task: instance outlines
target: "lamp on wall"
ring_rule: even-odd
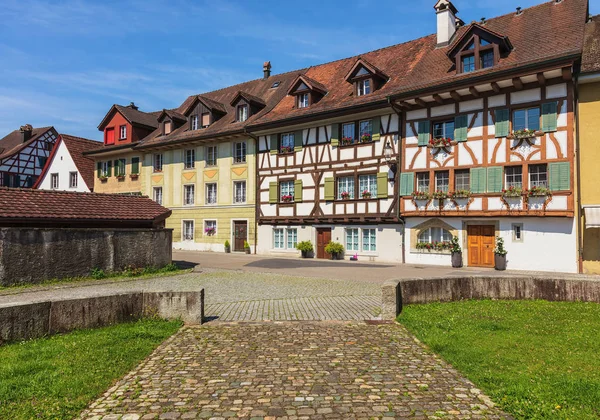
[[[391,169],[388,173],[388,181],[394,184],[396,176],[398,164],[397,160],[393,154],[393,149],[389,139],[384,147],[384,157],[388,166]]]

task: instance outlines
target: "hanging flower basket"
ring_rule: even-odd
[[[281,201],[285,203],[291,203],[294,197],[291,195],[284,195],[281,197]]]
[[[522,188],[512,186],[507,189],[502,190],[502,196],[505,198],[520,198],[523,194]]]

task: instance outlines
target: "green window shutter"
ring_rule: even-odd
[[[132,166],[131,172],[133,173],[131,174],[139,174],[140,169],[139,166],[140,161],[138,157],[133,157],[131,162]]]
[[[454,136],[456,141],[461,142],[467,141],[468,131],[468,115],[460,115],[455,117],[455,129]]]
[[[557,102],[550,102],[548,103],[544,103],[541,108],[542,114],[542,131],[547,132],[553,132],[557,130]]]
[[[470,171],[470,188],[472,193],[485,193],[486,191],[487,176],[486,168],[472,168]]]
[[[414,190],[414,173],[401,173],[400,178],[400,196],[409,196],[413,194]]]
[[[276,134],[274,134],[270,136],[269,145],[270,153],[273,154],[277,154],[278,152],[278,135]]]
[[[419,122],[418,123],[418,145],[421,146],[427,146],[429,142],[430,138],[430,122],[428,121],[421,121]]]
[[[338,146],[339,144],[339,124],[332,124],[331,129],[331,136],[330,138],[331,146]]]
[[[102,174],[102,162],[97,162],[97,177],[100,178]]]
[[[497,138],[501,137],[505,137],[509,135],[509,109],[495,109],[495,137]]]
[[[377,173],[377,198],[388,198],[388,174],[385,172],[381,172]]]
[[[379,117],[374,117],[372,121],[372,141],[379,141],[381,137],[380,131],[381,127],[381,117],[377,116]]]
[[[303,144],[303,132],[304,131],[300,130],[294,133],[294,151],[297,152],[302,150]]]
[[[107,163],[108,168],[107,171],[107,177],[111,177],[112,175],[112,162],[110,159]]]
[[[125,175],[126,173],[126,159],[120,159],[119,162],[119,172],[121,175]]]
[[[303,187],[302,180],[295,180],[294,183],[294,201],[297,202],[302,202],[303,198]]]
[[[335,179],[332,177],[328,178],[325,178],[324,183],[324,199],[327,201],[333,201],[335,198]]]
[[[269,185],[269,204],[273,204],[278,202],[278,183],[276,182],[270,182]]]
[[[503,167],[487,167],[487,192],[495,193],[503,191],[502,190],[503,181],[502,183]]]
[[[548,165],[550,178],[549,183],[550,190],[555,191],[561,191],[570,190],[570,162],[557,162],[555,163],[551,163]]]

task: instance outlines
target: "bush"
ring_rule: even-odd
[[[313,244],[309,241],[302,241],[298,243],[297,243],[296,247],[299,251],[307,253],[315,251],[314,250]]]
[[[230,248],[230,244],[228,240],[226,240],[224,244],[225,248]]]
[[[342,244],[335,242],[331,242],[326,245],[325,250],[328,254],[335,255],[340,255],[344,253],[344,247]]]
[[[96,268],[92,268],[90,275],[92,278],[97,279],[102,279],[107,277],[106,273],[102,269],[95,267]]]
[[[244,243],[244,249],[250,249],[250,246],[248,242],[246,240]]]

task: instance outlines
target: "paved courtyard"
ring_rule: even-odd
[[[451,367],[423,347],[400,325],[368,325],[364,323],[316,322],[211,323],[198,327],[185,327],[164,343],[145,361],[109,390],[81,416],[86,419],[262,419],[266,420],[323,419],[471,418],[509,418],[492,406],[490,400]]]

